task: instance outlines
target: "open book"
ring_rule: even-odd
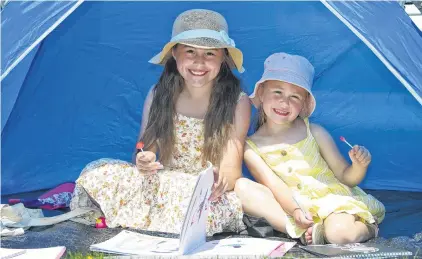
[[[270,240],[258,238],[230,238],[205,242],[201,244],[196,248],[186,253],[179,252],[179,240],[175,239],[151,236],[138,233],[126,230],[123,230],[116,236],[104,242],[94,245],[89,248],[93,251],[126,255],[178,255],[212,256],[213,255],[258,255],[271,256],[273,255],[278,257],[282,256],[295,245],[295,242],[284,242],[276,240]],[[195,240],[187,239],[190,243]]]
[[[232,238],[206,242],[206,227],[208,207],[208,201],[214,179],[212,164],[208,162],[208,166],[204,171],[200,173],[195,187],[186,213],[180,235],[180,239],[173,239],[146,235],[126,230],[121,231],[119,234],[104,242],[91,245],[89,250],[93,251],[111,253],[125,255],[189,255],[187,254],[204,255],[270,255],[273,251],[277,256],[281,256],[296,244],[293,242],[286,242],[254,238]]]
[[[411,256],[413,253],[402,249],[398,249],[386,246],[381,244],[371,243],[353,243],[351,244],[340,245],[334,244],[320,245],[316,245],[300,246],[300,248],[310,253],[320,256],[330,257],[345,258],[386,258],[396,257]]]

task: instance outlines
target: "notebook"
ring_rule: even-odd
[[[124,254],[137,254],[144,252],[156,254],[161,252],[165,254],[187,254],[206,242],[207,203],[211,193],[214,180],[213,165],[207,161],[207,168],[202,171],[199,175],[185,215],[180,235],[180,239],[167,239],[159,240],[150,236],[136,235],[136,233],[125,230],[113,238],[100,244],[91,245],[90,248],[93,251]],[[149,251],[149,248],[158,245],[154,251]],[[128,236],[135,238],[129,242]],[[144,242],[149,238],[149,242]]]
[[[208,207],[208,199],[211,193],[211,189],[214,179],[212,164],[208,163],[207,169],[200,173],[187,210],[181,230],[180,239],[165,238],[141,234],[133,231],[124,230],[112,238],[101,243],[90,245],[90,251],[101,252],[124,255],[190,255],[194,254],[199,256],[222,255],[269,255],[273,252],[280,256],[286,252],[295,245],[295,242],[286,242],[254,238],[231,238],[214,241],[206,242],[206,227]]]
[[[401,249],[392,248],[385,245],[372,243],[353,243],[351,244],[340,245],[334,244],[320,245],[316,245],[300,246],[300,248],[306,251],[315,255],[342,258],[381,258],[386,257],[407,256],[411,256],[412,252]]]
[[[123,255],[163,256],[164,255],[172,256],[185,255],[193,255],[196,257],[208,258],[211,256],[245,256],[249,255],[275,257],[281,257],[297,243],[295,242],[285,242],[277,240],[271,240],[260,238],[245,238],[237,237],[205,242],[198,247],[190,251],[183,254],[179,251],[179,240],[175,239],[159,237],[142,234],[127,230],[123,230],[119,234],[108,240],[90,247],[91,251],[102,252]]]
[[[247,238],[235,237],[233,238],[229,238],[218,240],[210,241],[201,246],[197,249],[193,251],[192,255],[209,257],[214,256],[248,256],[252,255],[257,256],[264,256],[264,258],[271,257],[281,257],[290,249],[294,246],[296,242],[285,242],[277,240],[271,240],[260,238]]]
[[[60,246],[56,247],[43,248],[33,249],[16,249],[4,248],[0,248],[0,258],[3,259],[11,259],[9,258],[18,259],[31,259],[35,258],[52,259],[57,259],[61,258],[64,253],[66,249],[67,248],[63,246]]]

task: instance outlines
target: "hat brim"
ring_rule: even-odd
[[[291,72],[285,71],[282,77],[279,72],[264,72],[262,77],[255,85],[254,91],[249,97],[256,108],[257,108],[261,105],[261,101],[257,95],[258,89],[263,82],[271,80],[280,81],[290,83],[297,86],[302,88],[310,94],[306,100],[305,106],[299,115],[300,117],[305,118],[310,117],[314,111],[316,107],[316,100],[313,93],[305,86],[309,84],[302,78]]]
[[[238,49],[232,46],[211,38],[196,38],[194,39],[190,39],[180,40],[176,42],[169,42],[163,47],[162,51],[149,60],[150,63],[163,65],[171,54],[171,49],[177,44],[182,44],[190,46],[197,48],[212,49],[216,49],[225,48],[227,49],[232,60],[236,68],[240,73],[244,73],[243,62],[243,53]]]

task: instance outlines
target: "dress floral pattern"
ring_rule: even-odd
[[[82,221],[94,224],[96,217],[105,216],[107,225],[112,228],[121,226],[144,230],[174,233],[180,233],[185,213],[196,182],[197,176],[206,166],[202,161],[201,156],[203,141],[203,120],[189,117],[178,114],[175,126],[176,141],[171,163],[155,174],[145,176],[140,174],[134,165],[125,161],[109,159],[102,159],[92,162],[86,166],[77,180],[74,193],[70,207],[74,209],[78,207],[93,208],[94,211],[84,216]],[[234,192],[225,192],[217,201],[210,203],[207,228],[207,235],[222,232],[238,232],[245,229],[242,219],[243,215],[241,203]]]

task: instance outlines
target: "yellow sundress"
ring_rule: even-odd
[[[346,213],[358,216],[363,222],[372,223],[379,223],[384,219],[385,213],[385,208],[383,204],[371,195],[366,193],[358,186],[351,188],[341,183],[336,177],[320,154],[318,145],[311,133],[308,118],[304,119],[307,129],[307,137],[293,145],[287,144],[279,144],[275,145],[270,148],[266,147],[264,151],[257,147],[251,139],[245,140],[248,144],[267,164],[280,179],[284,181],[297,196],[299,201],[313,216],[313,221],[316,223],[321,222],[332,213]],[[293,238],[298,238],[306,231],[296,226],[292,216],[286,215],[287,219],[286,228],[288,234]]]

